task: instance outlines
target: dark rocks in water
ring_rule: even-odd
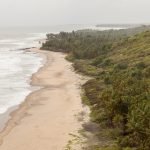
[[[23,48],[12,50],[15,51],[20,51],[29,50],[37,47],[29,47],[27,48]]]
[[[32,49],[37,47],[30,47],[28,48],[23,48],[19,50],[27,50]]]
[[[27,47],[29,48],[25,48],[15,49],[10,50],[12,51],[19,51],[30,52],[30,49],[37,48],[35,47]]]

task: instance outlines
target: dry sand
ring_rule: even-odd
[[[47,60],[44,66],[36,73],[32,76],[32,80],[31,84],[35,86],[41,86],[41,89],[30,94],[26,99],[24,103],[20,105],[19,109],[12,113],[11,118],[8,122],[4,130],[0,134],[0,150],[60,150],[64,149],[67,143],[70,138],[70,133],[76,133],[81,127],[81,122],[78,121],[76,115],[82,111],[83,109],[81,102],[79,85],[81,82],[80,76],[76,74],[72,71],[71,63],[65,60],[65,55],[61,53],[52,52],[36,50],[33,51],[36,51],[47,57]]]

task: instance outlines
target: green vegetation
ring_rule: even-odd
[[[115,31],[114,30],[106,31],[98,31],[86,30],[69,33],[62,32],[55,35],[51,34],[47,35],[48,39],[41,49],[66,52],[68,53],[67,59],[74,62],[74,69],[93,78],[83,85],[84,93],[84,97],[83,101],[91,107],[91,120],[104,127],[107,129],[111,129],[110,135],[117,141],[118,147],[109,147],[103,148],[95,147],[90,149],[93,150],[109,149],[120,150],[128,150],[132,149],[141,150],[150,150],[150,31],[145,31],[148,27],[139,28]],[[140,33],[141,31],[145,32]]]

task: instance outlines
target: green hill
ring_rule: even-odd
[[[74,62],[74,68],[78,71],[84,74],[89,75],[94,78],[90,80],[83,86],[84,91],[83,102],[89,105],[91,109],[91,119],[98,124],[110,132],[111,137],[116,140],[120,149],[129,148],[127,149],[150,150],[150,31],[139,33],[141,30],[135,29],[124,30],[116,31],[81,31],[69,33],[62,32],[62,33],[56,35],[48,34],[48,41],[44,44],[42,49],[67,52],[68,54],[67,60],[68,59]]]

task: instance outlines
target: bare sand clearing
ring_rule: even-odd
[[[0,141],[1,143],[0,150],[62,150],[65,146],[70,138],[69,133],[76,133],[81,126],[81,123],[77,119],[76,115],[83,110],[81,102],[79,85],[80,81],[80,77],[72,71],[71,63],[66,61],[64,58],[65,56],[64,54],[60,53],[36,50],[38,52],[47,57],[47,61],[44,66],[37,73],[33,75],[32,80],[32,85],[44,87],[39,90],[32,93],[28,96],[23,104],[19,108],[19,109],[12,113],[12,117],[7,124],[5,128],[0,134]]]

